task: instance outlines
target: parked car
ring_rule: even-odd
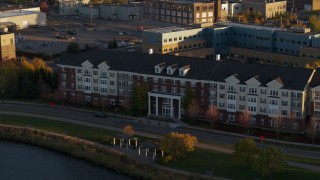
[[[97,112],[96,111],[95,116],[100,118],[104,118],[108,117],[108,115],[102,112]]]
[[[38,28],[38,25],[36,24],[34,25],[30,25],[31,28]]]
[[[76,33],[77,35],[76,30],[68,30],[68,35],[76,35]]]

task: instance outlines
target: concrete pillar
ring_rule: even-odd
[[[120,139],[120,143],[119,144],[121,149],[122,147],[122,139]]]
[[[156,116],[158,116],[158,97],[156,95]]]
[[[154,155],[158,154],[157,153],[156,149],[154,149]]]
[[[148,148],[146,148],[145,151],[145,155],[147,158],[148,154]]]
[[[128,142],[129,147],[131,144],[131,139],[129,137]]]
[[[115,146],[116,143],[116,139],[114,137],[113,139],[113,145]]]
[[[141,153],[141,150],[139,146],[138,148],[138,155],[142,154]]]
[[[135,140],[135,148],[137,148],[138,139],[136,137]]]
[[[164,152],[165,151],[161,150],[161,157],[164,157]]]

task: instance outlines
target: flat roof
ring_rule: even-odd
[[[190,29],[198,29],[194,27],[190,27],[184,26],[183,27],[177,26],[169,26],[171,27],[157,28],[155,29],[143,30],[147,32],[161,33],[159,34],[166,33],[181,31],[184,31]]]
[[[227,26],[239,27],[253,29],[265,30],[270,31],[283,31],[283,29],[275,27],[271,27],[261,26],[255,25],[243,24],[239,23],[225,22],[221,22],[223,23],[219,23],[219,24]]]
[[[21,10],[14,10],[12,11],[8,11],[0,12],[0,18],[10,17],[19,16],[34,14],[39,14],[43,12],[28,11],[24,10],[19,11]]]

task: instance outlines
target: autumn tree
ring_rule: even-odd
[[[134,131],[132,126],[130,125],[126,125],[123,130],[123,133],[131,137],[133,135]]]
[[[255,170],[262,174],[264,176],[269,176],[271,180],[274,173],[277,173],[283,171],[285,166],[287,165],[284,152],[278,147],[276,147],[272,145],[273,146],[270,146],[265,149],[261,150],[257,158],[257,162],[255,166]]]
[[[219,109],[214,105],[210,105],[206,112],[205,116],[207,120],[211,123],[212,129],[213,131],[214,125],[220,116]]]
[[[201,113],[201,109],[196,99],[193,99],[189,105],[188,110],[187,108],[187,113],[188,117],[190,117],[192,119],[196,120],[200,117]]]
[[[255,156],[258,154],[259,150],[256,146],[256,145],[253,139],[249,139],[245,138],[246,139],[240,139],[238,143],[235,144],[235,147],[233,155],[233,162],[236,164],[250,166],[248,165],[253,165],[255,161]]]
[[[148,109],[148,86],[145,84],[141,84],[135,83],[133,86],[133,92],[131,96],[131,108],[130,108],[133,114],[133,115],[137,116],[138,115],[142,115],[147,114]]]
[[[241,126],[245,129],[245,132],[246,134],[250,125],[250,114],[248,110],[244,110],[238,117],[238,121]]]
[[[279,137],[279,131],[281,127],[283,119],[280,115],[276,115],[273,119],[274,127],[276,129],[277,139],[278,141]]]
[[[315,143],[315,139],[320,133],[318,129],[319,119],[320,118],[315,117],[311,117],[307,125],[307,133],[311,136],[313,145]]]
[[[317,17],[316,15],[311,15],[309,18],[310,28],[315,31],[319,31],[320,29],[320,22]]]
[[[176,156],[177,157],[184,154],[184,153],[194,151],[195,147],[196,142],[197,144],[197,139],[196,137],[189,134],[184,134],[175,132],[171,132],[171,133],[166,134],[164,138],[161,142],[161,147],[163,148],[164,152],[168,153],[171,156],[176,160]]]

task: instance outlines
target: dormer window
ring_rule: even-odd
[[[191,69],[190,66],[191,65],[186,65],[182,67],[179,69],[179,75],[181,76],[185,76],[190,69]]]
[[[154,66],[155,70],[155,73],[160,74],[164,68],[165,68],[166,64],[164,61],[163,63],[157,64],[158,65]]]
[[[177,64],[174,64],[167,67],[167,74],[170,75],[174,74],[174,73],[177,68]]]

